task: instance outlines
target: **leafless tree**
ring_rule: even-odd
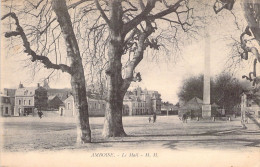
[[[104,125],[103,136],[107,137],[116,136],[125,136],[122,121],[122,116],[123,98],[132,81],[136,82],[141,80],[141,74],[134,71],[138,64],[143,60],[144,52],[147,48],[155,50],[164,49],[169,49],[164,42],[173,43],[175,48],[179,49],[180,38],[189,35],[193,37],[197,34],[198,27],[194,22],[203,18],[194,16],[194,10],[189,0],[178,0],[174,1],[144,0],[133,1],[125,0],[113,0],[105,1],[91,0],[67,1],[67,7],[64,0],[52,0],[51,4],[46,0],[40,0],[36,3],[28,0],[25,0],[23,4],[17,5],[4,5],[11,11],[1,18],[7,22],[11,31],[4,34],[11,42],[20,37],[22,43],[17,43],[24,46],[24,52],[31,56],[31,60],[34,64],[35,68],[45,67],[50,69],[61,70],[71,75],[71,84],[73,91],[74,98],[79,116],[79,139],[84,142],[90,142],[90,133],[86,95],[86,85],[97,82],[101,83],[101,92],[104,92],[104,83],[101,78],[107,77],[106,86],[107,92],[106,97],[107,103],[105,121]],[[63,47],[67,47],[67,56],[64,56]],[[6,19],[11,17],[15,22]],[[85,79],[90,83],[86,84]],[[13,49],[15,45],[10,45]]]
[[[19,41],[18,45],[23,46],[23,52],[29,56],[30,56],[32,62],[35,62],[35,66],[43,66],[48,69],[60,70],[67,73],[71,76],[71,84],[77,116],[77,128],[78,130],[77,143],[86,143],[91,142],[91,133],[89,124],[88,109],[86,94],[85,78],[81,55],[76,37],[73,29],[73,25],[69,9],[72,9],[81,4],[87,2],[87,0],[82,0],[71,4],[67,6],[65,0],[53,0],[50,2],[47,0],[32,1],[26,0],[21,3],[10,1],[4,1],[2,5],[7,8],[7,14],[3,15],[1,19],[2,21],[6,21],[9,26],[6,33],[4,33],[5,37],[11,40],[10,47],[14,48],[12,41]],[[60,63],[62,58],[68,60],[66,63]],[[65,47],[67,51],[61,51]],[[59,37],[63,35],[63,39]],[[62,56],[64,54],[67,56]]]
[[[160,1],[156,0],[139,1],[119,0],[101,1],[95,0],[96,7],[99,11],[104,21],[109,33],[107,44],[108,49],[107,53],[108,63],[106,67],[107,85],[107,103],[103,133],[103,136],[107,137],[126,136],[123,126],[122,119],[123,98],[132,81],[140,81],[141,77],[140,73],[135,73],[135,69],[139,63],[143,60],[144,52],[147,48],[157,50],[164,46],[159,44],[162,39],[170,40],[173,42],[178,40],[177,36],[182,29],[186,34],[191,32],[196,33],[193,26],[194,25],[193,10],[188,0],[167,1],[165,0]],[[158,29],[163,29],[166,24],[169,33],[160,32]],[[127,59],[126,64],[122,65],[124,59]],[[102,24],[98,26],[104,26]]]
[[[240,40],[235,44],[239,43],[240,45],[241,46],[235,45],[235,46],[240,55],[242,59],[248,60],[249,53],[255,57],[253,63],[253,71],[248,74],[248,76],[243,74],[242,78],[245,78],[254,84],[252,85],[256,87],[257,89],[260,81],[260,76],[257,76],[257,62],[260,63],[260,54],[258,49],[260,44],[260,21],[259,23],[260,17],[260,2],[257,0],[241,0],[241,5],[243,9],[245,17],[247,21],[248,25],[245,29],[240,36]],[[224,9],[232,10],[233,6],[235,2],[234,0],[216,0],[214,7],[214,11],[217,13]],[[252,40],[256,41],[256,45],[258,45],[258,48],[257,46],[253,46],[248,44],[249,42],[247,41],[252,41]],[[218,3],[221,3],[220,7],[216,7]],[[252,37],[249,39],[245,38],[247,37]],[[242,49],[242,52],[238,51]]]

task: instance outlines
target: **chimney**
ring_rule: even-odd
[[[37,83],[37,87],[39,88],[40,87],[40,83]]]
[[[20,81],[19,88],[24,88],[22,83]]]

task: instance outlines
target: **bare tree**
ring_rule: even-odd
[[[248,78],[247,76],[243,76],[243,78],[246,78],[252,82],[254,86],[259,87],[257,86],[260,82],[260,75],[258,76],[257,77],[256,72],[257,60],[259,64],[260,62],[260,55],[259,51],[256,47],[252,46],[247,46],[247,42],[244,38],[245,35],[252,36],[253,33],[253,35],[255,40],[257,41],[258,45],[260,45],[260,20],[259,22],[260,16],[260,2],[256,0],[251,0],[247,1],[243,1],[242,5],[244,12],[246,20],[247,20],[248,26],[245,30],[241,35],[240,38],[241,42],[241,46],[244,51],[243,55],[242,53],[242,58],[247,59],[248,52],[249,53],[256,57],[255,58],[253,66],[253,71],[249,74]],[[250,29],[251,31],[251,32],[249,31]],[[251,33],[252,31],[252,35]]]
[[[38,65],[43,64],[45,68],[50,69],[60,70],[67,73],[71,76],[71,84],[77,116],[77,143],[86,143],[91,142],[91,133],[89,124],[88,109],[86,94],[85,78],[81,55],[79,49],[78,43],[75,36],[71,19],[68,9],[75,7],[86,1],[87,0],[82,0],[68,6],[66,4],[65,0],[54,0],[50,3],[47,1],[41,0],[37,3],[26,0],[23,5],[25,5],[24,9],[19,11],[19,7],[10,6],[6,5],[11,11],[5,15],[0,19],[7,20],[7,18],[12,18],[14,22],[10,21],[10,31],[5,33],[5,38],[19,38],[22,42],[21,44],[24,48],[24,53],[28,54],[31,58],[31,61]],[[56,42],[61,39],[58,37],[62,34],[66,49],[67,57],[70,62],[66,64],[58,63],[58,48],[60,44]],[[48,56],[53,52],[55,62],[54,64]],[[27,20],[31,18],[37,19],[38,23],[33,20],[28,20],[34,23],[28,24]],[[25,31],[21,24],[20,20],[27,30]],[[20,17],[18,17],[14,11],[18,12]],[[53,18],[53,11],[57,15]],[[12,23],[14,23],[15,27],[13,31]],[[31,16],[25,19],[24,16]],[[52,38],[49,39],[50,35]]]
[[[33,3],[28,0],[25,0],[25,5],[22,10],[16,6],[9,5],[10,13],[15,13],[11,10],[18,12],[19,19],[16,17],[18,29],[13,33],[5,32],[5,36],[12,40],[16,36],[21,37],[26,53],[32,57],[32,62],[36,62],[34,66],[38,68],[43,64],[47,68],[64,71],[71,75],[71,84],[76,105],[79,112],[79,119],[81,131],[81,139],[84,143],[90,141],[90,131],[88,117],[85,84],[84,79],[101,83],[101,91],[104,86],[102,80],[105,71],[106,77],[107,93],[106,97],[107,103],[105,121],[104,125],[103,136],[107,137],[116,136],[125,136],[122,121],[122,116],[123,98],[132,81],[141,81],[141,74],[134,70],[142,60],[144,55],[144,51],[148,48],[156,50],[163,49],[169,49],[162,43],[165,41],[176,44],[173,46],[179,49],[179,38],[189,34],[192,36],[197,33],[194,23],[193,11],[188,0],[167,1],[149,0],[145,1],[141,0],[135,2],[118,0],[103,1],[93,0],[81,0],[71,3],[67,6],[61,5],[57,7],[58,0],[53,0],[51,7],[47,1],[41,0],[37,3]],[[37,22],[29,22],[23,17],[28,17],[37,19]],[[65,45],[67,49],[67,57],[64,58],[62,49]],[[25,31],[19,23],[22,19]],[[8,14],[1,19],[5,19],[13,14]],[[65,4],[64,0],[59,0],[60,4]],[[86,74],[86,78],[83,68],[88,69]],[[54,19],[52,9],[57,17]],[[83,49],[80,55],[79,46]],[[64,36],[63,40],[59,37]]]
[[[162,33],[157,34],[156,30],[160,27],[164,27],[160,23],[166,24],[170,30],[168,35],[172,37],[170,40],[174,41],[181,28],[186,33],[194,31],[192,27],[194,21],[192,17],[194,9],[189,6],[189,1],[185,0],[179,0],[175,2],[169,1],[147,0],[146,3],[142,0],[132,2],[127,0],[125,1],[119,0],[101,1],[95,0],[96,7],[99,11],[109,31],[108,52],[108,64],[105,72],[107,77],[107,103],[103,133],[103,136],[107,137],[126,136],[123,126],[122,119],[123,98],[132,81],[140,81],[141,77],[140,73],[135,73],[135,69],[142,60],[144,55],[144,51],[148,48],[157,50],[163,45],[160,45],[158,37],[162,37]],[[122,59],[124,59],[125,55],[129,57],[125,66],[122,65]]]
[[[250,41],[255,40],[258,46],[260,45],[260,21],[259,23],[260,17],[260,2],[257,0],[241,0],[241,5],[243,9],[245,17],[247,21],[248,25],[245,30],[240,36],[240,42],[239,40],[240,47],[239,47],[238,48],[236,44],[236,47],[242,59],[248,60],[249,53],[255,56],[253,63],[253,71],[248,74],[248,76],[243,74],[242,78],[246,78],[248,80],[254,84],[252,85],[256,87],[254,88],[258,88],[258,84],[260,83],[260,76],[257,76],[257,62],[260,63],[260,54],[258,48],[254,46],[250,46],[247,41]],[[216,1],[213,8],[216,13],[217,13],[224,9],[231,10],[233,9],[233,6],[235,2],[234,0],[216,0]],[[252,37],[249,39],[245,38],[247,37]],[[244,51],[240,52],[240,48]],[[221,6],[216,6],[219,5]]]

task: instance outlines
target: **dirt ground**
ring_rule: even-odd
[[[96,166],[145,166],[181,166],[188,167],[192,166],[209,167],[207,166],[243,167],[254,166],[259,167],[260,163],[259,159],[260,155],[260,131],[258,127],[251,123],[247,124],[247,129],[242,128],[239,118],[232,118],[231,122],[218,120],[214,122],[210,121],[193,121],[188,120],[188,123],[181,122],[177,116],[158,116],[156,123],[148,123],[148,116],[123,117],[123,124],[128,137],[123,137],[105,139],[101,136],[104,118],[100,117],[90,118],[92,134],[92,143],[81,145],[79,146],[75,145],[76,139],[76,127],[74,118],[59,117],[44,117],[40,119],[37,117],[13,117],[1,118],[2,128],[1,133],[2,149],[0,159],[0,166],[30,166],[34,167],[49,166],[75,167]]]
[[[232,149],[255,148],[260,147],[260,130],[248,124],[249,129],[242,129],[242,127],[239,118],[233,118],[232,122],[224,121],[218,121],[214,122],[210,121],[198,121],[193,120],[186,123],[182,123],[177,116],[159,116],[155,123],[148,123],[148,117],[143,116],[141,117],[123,117],[123,122],[125,130],[129,137],[105,139],[101,136],[103,124],[103,117],[94,117],[90,118],[90,121],[92,133],[92,143],[78,147],[75,145],[76,135],[75,118],[57,117],[44,117],[40,119],[37,117],[14,117],[2,118],[1,121],[3,124],[3,147],[5,151],[39,151],[60,150],[69,149],[90,150],[94,150],[106,148],[120,149],[135,148],[141,149],[158,148],[163,148],[175,150],[184,150],[190,148],[228,149]]]

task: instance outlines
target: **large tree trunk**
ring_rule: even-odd
[[[103,136],[106,137],[121,137],[126,136],[126,134],[123,127],[122,117],[123,103],[123,94],[117,87],[113,86],[113,85],[117,84],[116,78],[110,77],[109,76],[108,83],[108,100],[106,108],[105,119],[103,131]]]
[[[108,68],[106,71],[108,82],[107,106],[106,109],[104,127],[103,132],[103,136],[106,137],[127,136],[125,132],[124,132],[122,120],[123,98],[125,93],[121,89],[123,82],[121,71],[122,69],[121,57],[123,53],[123,45],[124,37],[122,34],[123,25],[122,18],[122,8],[120,0],[109,0],[110,20],[110,39],[108,55],[109,59]]]
[[[57,17],[57,21],[58,21],[66,44],[67,50],[67,55],[71,61],[71,83],[74,100],[74,102],[77,118],[77,143],[86,143],[91,142],[91,133],[89,123],[88,107],[86,95],[85,78],[82,62],[78,45],[73,29],[69,13],[66,4],[65,0],[52,0],[52,7]]]
[[[76,69],[78,72],[75,74],[71,76],[71,82],[72,90],[74,101],[75,109],[76,113],[77,131],[77,142],[78,144],[83,143],[87,143],[91,142],[91,132],[89,124],[88,105],[87,101],[86,94],[85,80],[84,73],[82,65]]]

